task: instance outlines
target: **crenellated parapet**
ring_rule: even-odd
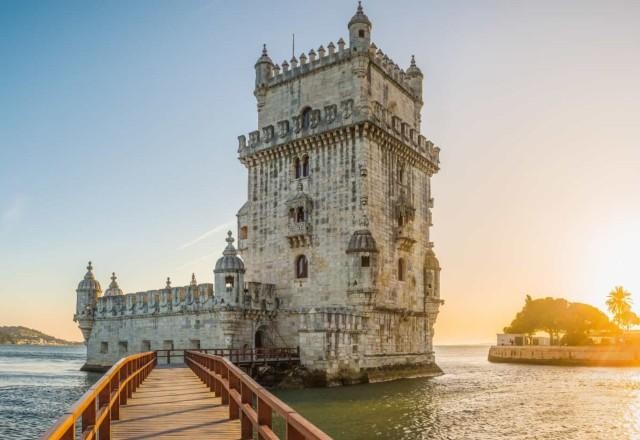
[[[294,55],[289,63],[285,60],[279,65],[274,63],[267,73],[263,86],[267,88],[276,87],[302,78],[341,63],[354,62],[361,58],[367,59],[373,64],[409,96],[413,99],[420,101],[422,100],[421,88],[417,88],[412,78],[417,77],[408,70],[401,69],[397,63],[378,48],[374,43],[370,44],[367,51],[359,51],[355,48],[346,47],[342,38],[338,40],[337,50],[333,42],[329,43],[326,50],[322,44],[317,50],[311,49],[307,54],[303,52],[297,59]]]
[[[328,105],[321,109],[309,109],[308,121],[304,119],[306,114],[294,116],[290,119],[278,121],[275,125],[268,125],[246,135],[238,136],[238,153],[241,161],[247,161],[257,153],[313,136],[331,132],[344,127],[356,124],[359,122],[368,121],[378,126],[381,130],[410,148],[427,160],[437,169],[440,162],[439,158],[440,148],[427,139],[410,123],[401,119],[390,110],[377,101],[372,101],[370,105],[369,114],[365,116],[354,113],[354,99],[347,99],[334,104]]]
[[[103,296],[98,298],[93,315],[96,319],[105,319],[117,317],[132,316],[132,317],[168,315],[183,313],[215,311],[213,310],[235,308],[241,310],[256,310],[271,311],[278,310],[281,304],[273,284],[249,282],[245,284],[244,290],[245,294],[243,304],[231,307],[214,294],[214,286],[210,283],[175,287],[131,293],[115,296]]]
[[[192,311],[205,311],[212,310],[217,304],[212,283],[204,283],[195,286],[191,285],[138,292],[114,296],[105,296],[98,298],[95,311],[96,319],[120,316],[133,316],[169,314]]]

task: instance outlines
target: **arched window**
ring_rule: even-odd
[[[308,129],[310,125],[311,113],[311,107],[307,107],[302,111],[301,115],[302,127],[303,131]]]
[[[370,267],[370,257],[368,256],[361,256],[361,266],[362,268],[366,268]]]
[[[296,211],[296,222],[300,223],[305,221],[305,215],[304,208],[302,207],[298,207]]]
[[[364,38],[365,36],[365,31],[363,30],[359,30],[358,33],[360,38]]]
[[[404,281],[405,279],[405,272],[406,268],[405,266],[405,262],[403,258],[398,259],[398,270],[397,277],[399,281]]]
[[[240,229],[239,239],[247,239],[248,237],[248,227],[246,226],[242,226]]]
[[[300,279],[303,278],[307,278],[308,276],[308,261],[305,255],[300,255],[296,258],[295,265],[295,270],[296,278]]]
[[[309,174],[309,158],[306,154],[303,158],[302,163],[302,171],[301,173],[302,177],[307,177]]]
[[[301,163],[300,159],[296,157],[294,164],[295,170],[295,178],[297,179],[301,177],[302,170]]]
[[[234,285],[234,277],[232,276],[226,276],[225,279],[225,285],[226,289],[232,289]]]

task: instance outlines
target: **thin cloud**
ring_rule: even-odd
[[[177,249],[181,250],[191,246],[206,239],[212,235],[229,228],[233,226],[235,222],[231,221],[217,226],[201,235],[195,239],[184,244]]]
[[[7,228],[12,225],[17,223],[23,218],[26,208],[26,198],[21,195],[17,195],[12,201],[2,212],[0,216],[0,224],[3,229]]]

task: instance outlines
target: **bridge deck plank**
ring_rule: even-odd
[[[215,397],[187,366],[177,368],[158,368],[154,369],[125,405],[120,408],[120,420],[111,422],[112,438],[117,440],[201,438],[240,439],[240,424],[238,420],[228,420],[228,405],[222,405],[220,399]]]

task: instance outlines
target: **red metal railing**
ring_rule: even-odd
[[[190,350],[185,352],[185,362],[216,396],[221,398],[222,404],[229,405],[229,419],[240,419],[241,427],[241,439],[253,439],[254,432],[258,434],[258,438],[262,440],[278,440],[279,438],[272,429],[273,417],[274,412],[284,420],[285,438],[289,440],[332,440],[329,436],[316,427],[287,405],[258,384],[248,375],[226,358]]]
[[[65,440],[76,440],[76,424],[80,420],[80,438],[84,440],[97,438],[104,439],[110,438],[110,420],[119,420],[119,406],[126,404],[127,400],[148,375],[158,362],[155,352],[146,352],[125,357],[121,359],[73,405],[69,411],[63,416],[43,435],[40,439]]]

